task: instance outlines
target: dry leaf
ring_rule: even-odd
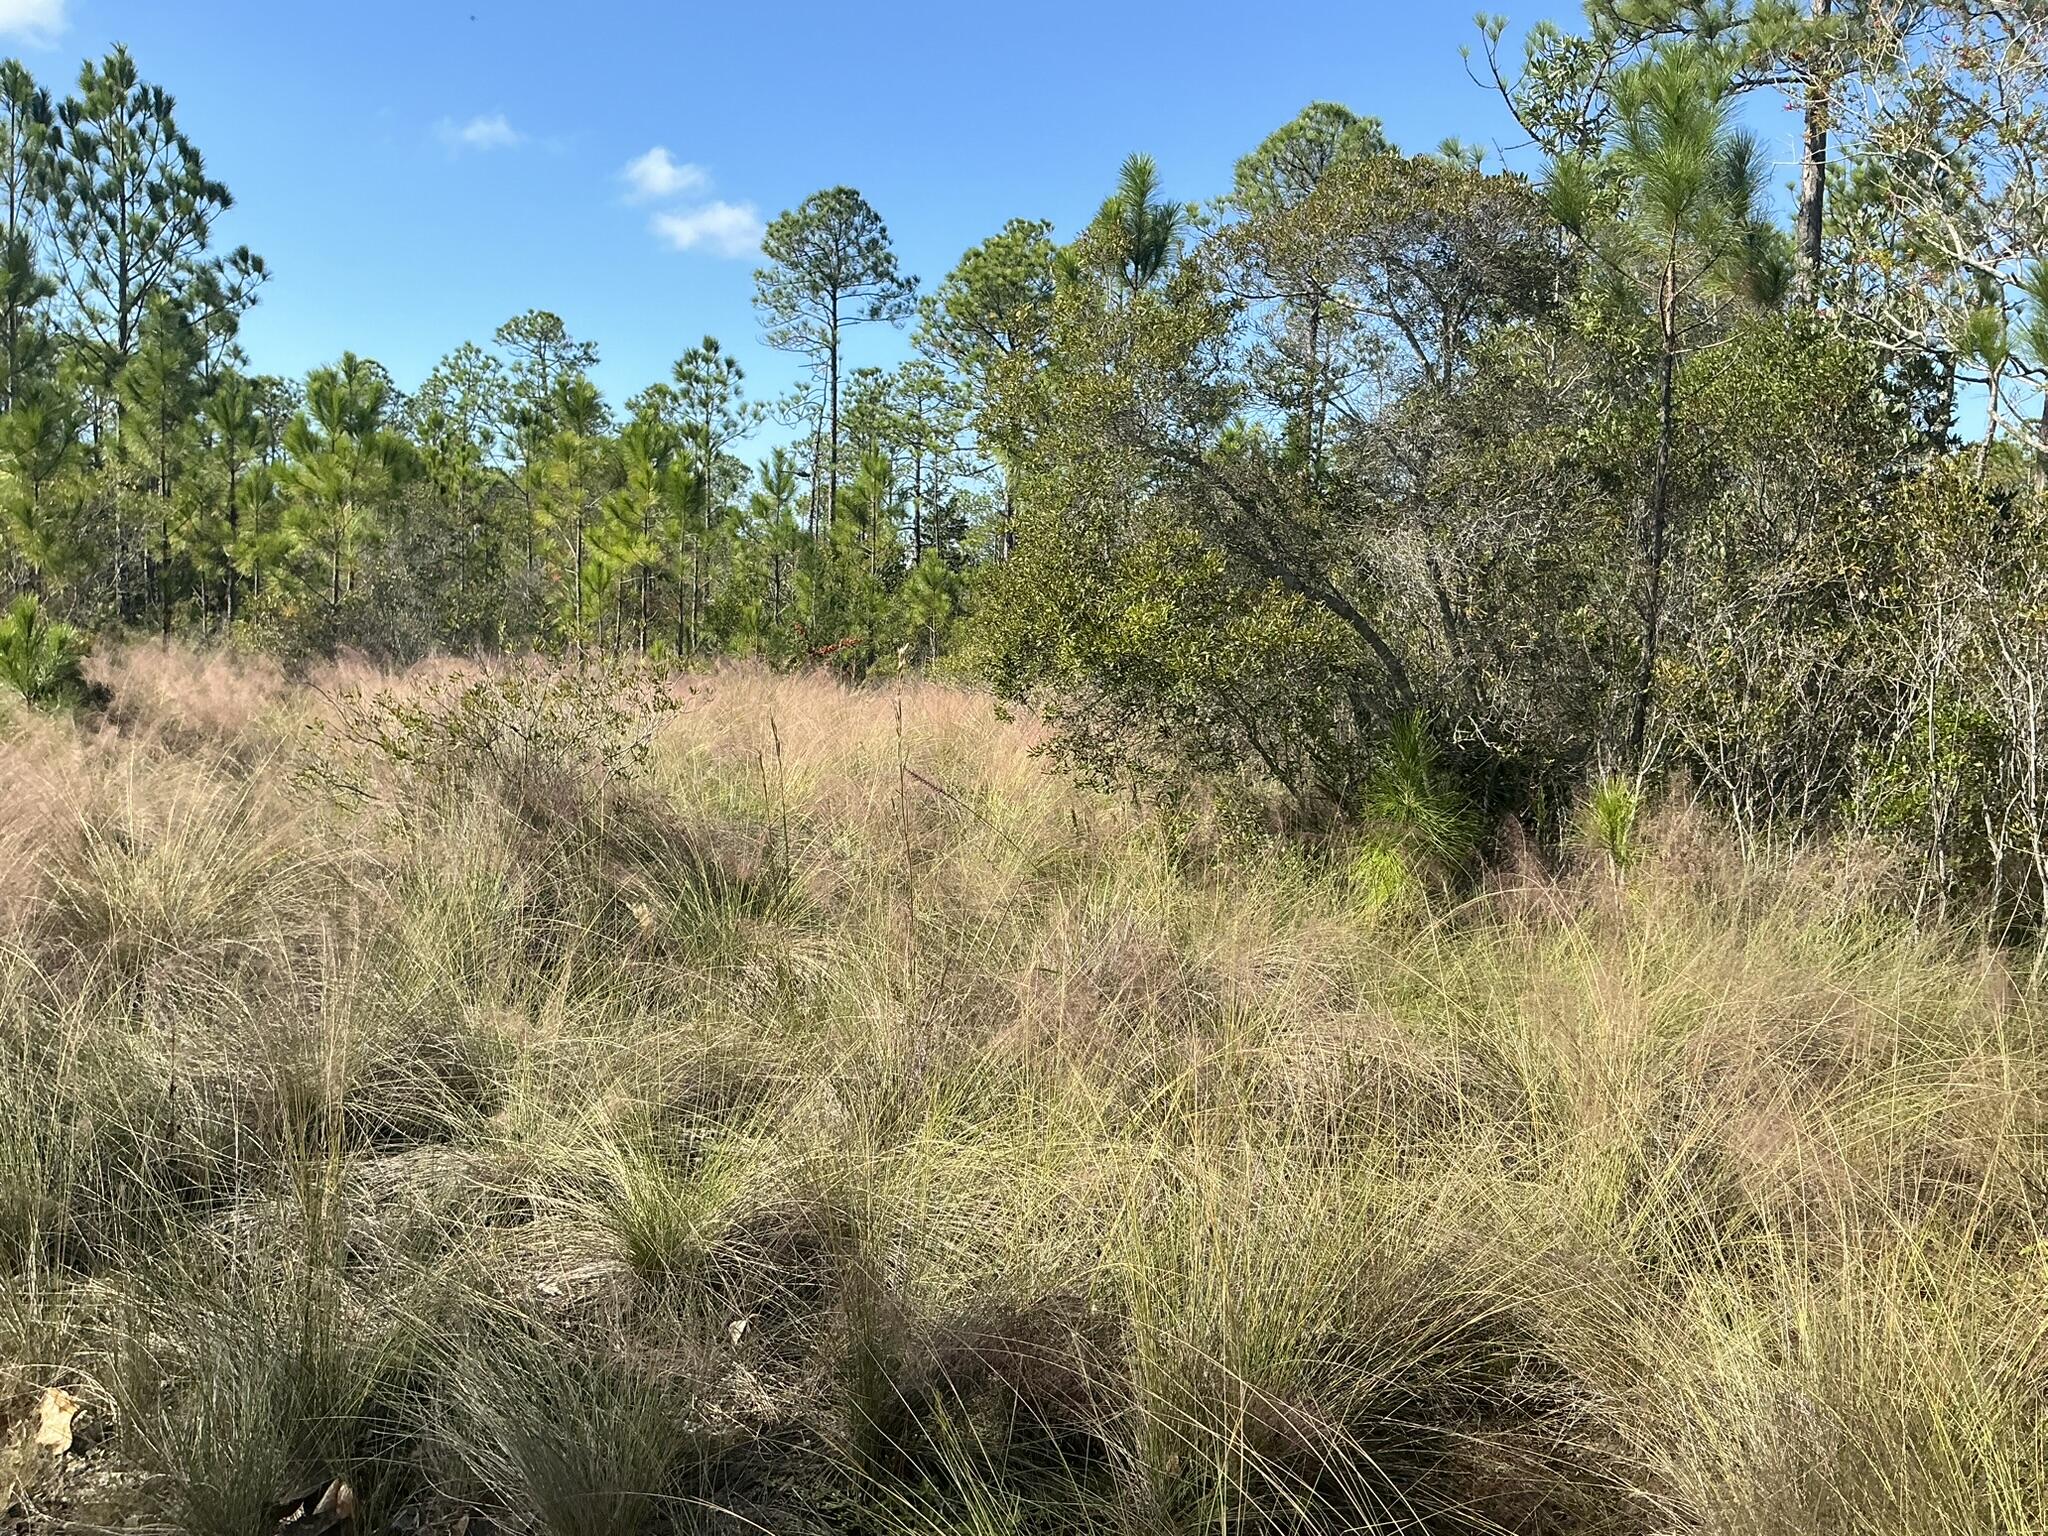
[[[269,1508],[269,1519],[281,1525],[295,1525],[306,1517],[313,1502],[324,1493],[327,1484],[323,1482],[287,1494],[274,1502]]]
[[[43,1393],[39,1405],[38,1426],[35,1437],[35,1444],[55,1456],[65,1456],[73,1447],[73,1421],[81,1406],[77,1399],[61,1388],[51,1387]]]
[[[337,1479],[329,1485],[316,1504],[313,1511],[314,1516],[332,1516],[336,1522],[352,1520],[360,1508],[358,1497],[352,1486],[345,1480]]]
[[[280,1532],[290,1532],[292,1536],[323,1536],[354,1520],[360,1511],[359,1495],[345,1479],[335,1479],[302,1495],[284,1505],[279,1525]]]

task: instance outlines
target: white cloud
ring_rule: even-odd
[[[619,175],[628,185],[628,200],[634,202],[658,200],[707,187],[709,179],[707,173],[696,164],[675,162],[666,146],[655,146],[626,165]]]
[[[654,233],[678,251],[688,251],[702,247],[726,258],[741,258],[757,253],[765,227],[753,204],[733,204],[718,200],[689,211],[656,213],[650,222]]]
[[[741,258],[756,254],[766,229],[755,205],[714,199],[689,207],[656,211],[650,216],[649,229],[675,251],[703,250],[727,258]],[[697,164],[676,161],[667,148],[658,144],[627,164],[617,177],[627,185],[626,201],[636,203],[674,199],[687,194],[708,192],[712,184],[710,174]]]
[[[524,136],[513,127],[504,113],[497,113],[476,116],[459,125],[445,118],[437,125],[437,136],[453,151],[487,151],[513,147],[523,142]],[[1,6],[9,0],[0,0]]]
[[[0,0],[0,35],[19,37],[31,45],[50,46],[68,27],[68,0]]]

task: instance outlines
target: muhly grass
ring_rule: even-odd
[[[1328,856],[1205,852],[1047,773],[1030,725],[936,683],[870,692],[741,669],[661,685],[444,668],[393,678],[333,667],[302,686],[223,660],[146,648],[96,663],[106,706],[71,723],[11,715],[0,742],[0,1489],[14,1523],[262,1533],[284,1529],[666,1531],[1079,1532],[1968,1533],[2048,1530],[2048,1046],[2032,959],[1899,919],[1880,862],[1843,851],[1739,859],[1709,821],[1606,787],[1588,804],[1583,852],[1448,894],[1417,881],[1384,840]],[[31,1441],[45,1388],[72,1393],[91,1432],[61,1458]],[[584,708],[615,685],[631,708]]]

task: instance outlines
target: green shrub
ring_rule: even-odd
[[[1581,838],[1589,852],[1605,858],[1609,868],[1617,873],[1627,868],[1633,860],[1635,831],[1642,808],[1642,798],[1636,787],[1627,780],[1615,775],[1605,775],[1594,785],[1585,800],[1581,814]]]
[[[84,701],[88,691],[82,668],[89,647],[83,635],[71,625],[49,618],[36,596],[27,594],[18,597],[0,619],[0,679],[33,708],[45,709],[70,708]]]
[[[1365,814],[1392,840],[1425,866],[1447,872],[1469,860],[1478,845],[1479,819],[1468,795],[1442,761],[1440,752],[1420,718],[1411,715],[1396,723],[1367,786]]]

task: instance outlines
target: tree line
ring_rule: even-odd
[[[176,102],[120,49],[82,68],[75,93],[58,102],[15,60],[0,69],[0,551],[7,585],[83,629],[228,637],[302,656],[350,646],[399,657],[435,650],[535,650],[694,659],[734,653],[831,659],[853,670],[926,662],[940,650],[978,560],[999,537],[988,469],[973,453],[960,372],[920,320],[916,280],[900,272],[884,221],[854,190],[823,190],[767,228],[756,292],[767,343],[806,360],[806,385],[783,401],[751,400],[740,362],[712,336],[683,351],[668,377],[614,404],[590,380],[599,350],[545,309],[513,316],[485,343],[458,346],[408,395],[377,361],[351,353],[297,381],[251,371],[238,331],[269,273],[249,250],[217,251],[212,230],[232,198],[176,123]],[[858,326],[918,324],[921,346],[894,369],[848,366],[844,342]],[[789,441],[747,457],[779,424]]]
[[[2011,922],[2037,918],[2048,882],[2042,700],[2048,685],[2048,6],[1947,0],[1591,0],[1577,29],[1482,19],[1466,68],[1519,126],[1518,170],[1460,141],[1404,153],[1372,117],[1317,102],[1248,151],[1220,196],[1176,200],[1150,158],[1130,156],[1094,219],[1069,237],[1020,217],[975,245],[928,291],[900,268],[883,218],[852,188],[824,189],[768,225],[755,289],[763,340],[807,365],[790,396],[755,400],[731,351],[706,337],[663,380],[616,404],[590,382],[597,349],[537,309],[447,356],[412,395],[353,354],[296,382],[250,373],[236,330],[267,274],[258,257],[212,243],[228,195],[175,124],[175,103],[116,49],[57,103],[16,63],[0,71],[0,474],[7,581],[83,628],[229,636],[303,655],[349,644],[400,657],[435,649],[820,662],[856,675],[950,659],[1051,720],[1064,759],[1107,785],[1164,798],[1220,786],[1292,829],[1385,826],[1407,856],[1456,865],[1504,818],[1559,836],[1593,782],[1689,781],[1753,837],[1818,826],[1873,832],[1918,848],[1929,903],[1970,891]],[[861,327],[905,327],[910,357],[889,370],[849,365],[848,343]],[[1788,178],[1745,124],[1782,105],[1799,127]]]

